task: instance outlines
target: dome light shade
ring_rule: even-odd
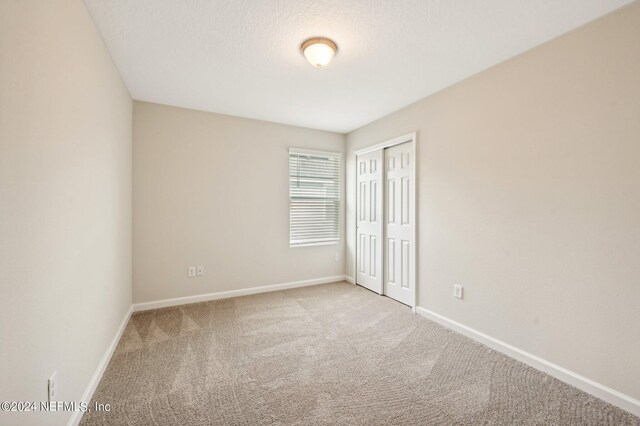
[[[327,65],[331,61],[337,50],[336,44],[331,40],[324,38],[311,38],[302,43],[301,50],[308,62],[313,66],[317,68],[321,68]]]

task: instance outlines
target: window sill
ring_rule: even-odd
[[[299,244],[291,245],[290,243],[290,248],[306,247],[317,246],[338,245],[340,244],[340,241],[331,241],[333,242],[328,242],[308,243]]]

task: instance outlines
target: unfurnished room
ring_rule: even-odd
[[[640,0],[0,0],[0,426],[150,425],[640,425]]]

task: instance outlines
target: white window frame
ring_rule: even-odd
[[[342,153],[338,152],[313,150],[290,147],[289,152],[288,174],[289,178],[289,244],[290,248],[330,245],[337,245],[341,243],[342,236],[341,221],[342,197]],[[337,239],[329,241],[313,241],[292,243],[292,206],[294,200],[291,193],[291,155],[305,155],[332,158],[338,160],[338,173],[336,177],[337,181],[338,189],[337,199],[333,200],[337,202],[337,214],[336,221]]]

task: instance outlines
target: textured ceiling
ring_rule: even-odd
[[[340,132],[352,130],[594,19],[632,1],[625,0],[254,0],[84,0],[133,97],[140,100]],[[339,51],[330,65],[322,70],[311,68],[299,51],[300,42],[311,36],[326,36],[337,42]]]

